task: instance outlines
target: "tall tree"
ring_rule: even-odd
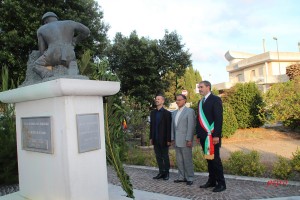
[[[26,65],[29,53],[33,50],[38,49],[36,31],[41,25],[41,18],[44,13],[48,11],[55,12],[61,20],[70,19],[80,22],[90,28],[91,32],[91,36],[75,48],[78,56],[86,49],[91,49],[93,55],[100,56],[107,45],[107,38],[106,33],[109,27],[102,22],[103,13],[95,0],[68,0],[64,1],[40,0],[0,0],[0,47],[0,67],[6,66],[9,68],[10,76],[15,82],[18,78],[22,81],[25,77]]]
[[[196,93],[196,84],[200,82],[202,78],[200,74],[196,69],[195,71],[191,65],[190,67],[186,68],[183,76],[179,77],[178,78],[176,74],[172,72],[168,73],[165,77],[166,81],[170,82],[169,83],[169,87],[166,91],[166,95],[170,100],[174,100],[176,95],[182,92],[182,90],[186,90],[189,92],[188,93],[187,97],[189,102],[191,102],[195,103],[199,100],[199,96]]]
[[[115,71],[121,81],[121,91],[126,95],[135,96],[138,102],[146,102],[150,100],[149,94],[155,94],[156,88],[159,88],[159,81],[156,81],[159,76],[159,74],[155,67],[155,55],[152,49],[156,46],[155,42],[143,37],[139,38],[135,31],[130,34],[130,37],[125,37],[120,33],[116,34],[111,50],[109,52],[108,57],[109,63],[113,71]]]
[[[168,72],[166,75],[165,73],[164,80],[169,83],[167,84],[168,86],[165,92],[165,95],[168,100],[172,102],[175,101],[175,95],[180,92],[179,91],[183,89],[184,88],[182,88],[176,84],[178,76],[177,78],[177,75],[173,72]]]
[[[190,59],[191,55],[188,51],[189,50],[184,50],[185,44],[181,44],[181,36],[178,35],[176,31],[169,33],[167,29],[163,38],[159,40],[158,49],[158,60],[157,65],[161,75],[163,75],[170,71],[174,72],[175,73],[180,77],[181,76],[185,73],[185,69],[192,64]]]
[[[189,102],[196,103],[199,99],[199,95],[196,94],[196,84],[203,80],[200,74],[197,70],[194,70],[192,66],[191,66],[186,69],[184,76],[180,78],[179,83],[180,87],[183,89],[188,91],[188,95],[187,95]]]
[[[138,102],[151,104],[153,100],[154,95],[159,92],[164,92],[169,85],[169,82],[164,79],[168,72],[178,73],[181,76],[185,70],[185,68],[189,66],[191,62],[189,52],[183,49],[184,46],[176,32],[169,33],[166,31],[164,38],[160,40],[153,40],[143,37],[140,38],[134,30],[129,37],[125,37],[121,33],[117,33],[108,54],[109,63],[113,71],[116,72],[121,81],[121,91],[126,95],[134,96]]]

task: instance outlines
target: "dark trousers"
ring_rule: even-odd
[[[159,168],[159,173],[164,174],[170,173],[169,172],[170,167],[169,154],[169,147],[162,147],[161,145],[157,144],[155,144],[154,147],[154,149],[158,166]]]
[[[214,144],[214,159],[212,160],[207,160],[208,165],[209,179],[208,181],[213,183],[217,183],[219,185],[227,186],[226,185],[223,171],[223,167],[220,156],[220,144],[216,144],[215,146]],[[204,140],[201,140],[201,145],[204,150]]]

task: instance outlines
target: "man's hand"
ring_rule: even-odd
[[[167,146],[171,146],[171,142],[167,142]]]
[[[196,140],[199,145],[200,143],[200,138],[196,138],[198,139]]]
[[[213,143],[214,145],[219,143],[219,139],[220,141],[219,137],[213,137]]]
[[[175,145],[175,141],[173,139],[171,142],[172,147],[173,146]]]
[[[192,141],[187,141],[186,144],[187,147],[192,147]]]

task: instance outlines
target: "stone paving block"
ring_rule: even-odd
[[[184,183],[173,183],[177,176],[176,172],[172,171],[170,174],[170,178],[168,181],[160,180],[153,180],[153,178],[159,171],[152,168],[142,168],[130,166],[125,166],[125,170],[130,177],[134,188],[140,190],[173,196],[195,200],[214,200],[218,199],[223,200],[238,200],[261,199],[280,197],[296,196],[300,196],[300,184],[292,185],[267,185],[267,182],[251,180],[244,180],[244,178],[239,179],[238,177],[232,178],[226,178],[227,190],[219,193],[213,193],[212,188],[206,189],[200,189],[199,186],[207,181],[207,175],[196,175],[193,186],[188,186]],[[120,185],[119,181],[111,167],[108,167],[108,180],[110,184]]]

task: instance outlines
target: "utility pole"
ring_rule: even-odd
[[[278,45],[278,41],[277,37],[273,37],[273,38],[276,42],[277,50],[278,61],[279,71],[279,77],[281,77],[281,70],[279,58],[279,54]]]

